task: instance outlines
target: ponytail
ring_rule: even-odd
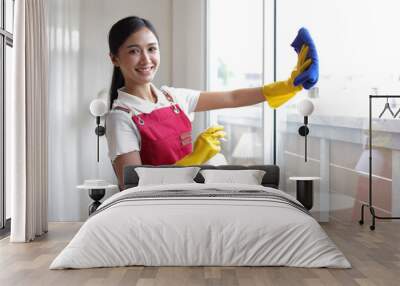
[[[118,94],[118,89],[124,86],[124,80],[123,76],[119,67],[114,66],[111,84],[110,91],[110,110],[112,109],[113,103],[116,98],[117,100]]]

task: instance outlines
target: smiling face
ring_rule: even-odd
[[[114,65],[119,67],[122,73],[126,83],[129,82],[135,85],[141,85],[149,83],[152,81],[158,69],[160,62],[160,57],[158,41],[155,35],[149,29],[144,27],[136,32],[131,34],[121,46],[118,50],[117,55],[110,55],[112,61]]]

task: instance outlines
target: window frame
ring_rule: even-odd
[[[6,0],[0,0],[1,9],[0,34],[0,59],[2,64],[0,68],[0,139],[0,209],[0,237],[6,235],[10,230],[10,220],[12,219],[7,219],[6,214],[6,199],[5,176],[5,134],[6,124],[5,120],[6,90],[6,50],[7,46],[13,48],[13,34],[6,30],[6,16],[10,17],[10,15],[6,15]],[[13,9],[12,10],[14,14],[15,1],[16,0],[12,0]],[[14,15],[11,15],[13,18],[14,20]]]

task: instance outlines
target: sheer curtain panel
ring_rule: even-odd
[[[47,200],[48,188],[47,175],[48,171],[47,162],[48,138],[47,134],[48,118],[48,48],[46,0],[22,0],[16,1],[15,8],[15,93],[10,102],[11,109],[9,113],[8,124],[8,136],[11,136],[9,151],[9,164],[10,168],[9,177],[12,196],[11,229],[10,242],[27,242],[32,240],[46,232],[48,228],[47,211]]]

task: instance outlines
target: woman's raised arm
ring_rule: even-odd
[[[203,92],[200,94],[198,102],[195,110],[196,112],[224,108],[232,108],[236,107],[252,105],[265,101],[265,98],[262,92],[262,87],[254,88],[239,89],[230,91],[210,92]]]

